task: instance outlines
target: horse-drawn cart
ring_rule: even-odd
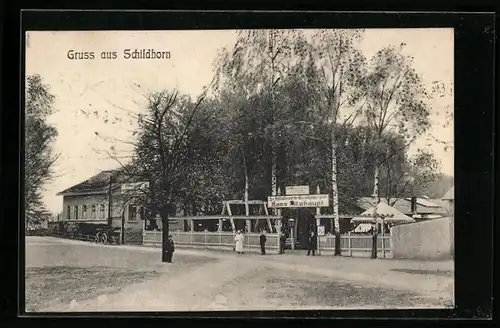
[[[95,240],[96,243],[113,244],[119,244],[120,240],[120,227],[112,227],[108,225],[104,225],[96,227]]]

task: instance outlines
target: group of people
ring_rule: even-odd
[[[308,250],[307,255],[315,256],[315,252],[317,249],[317,233],[313,230],[311,230],[308,237]],[[244,242],[245,238],[241,231],[242,230],[238,230],[234,238],[235,244],[234,250],[239,254],[243,254]],[[171,263],[173,255],[175,248],[174,242],[170,234],[165,248],[165,259],[167,263]],[[266,245],[267,239],[265,230],[261,230],[260,239],[261,255],[266,255]],[[285,254],[286,241],[288,237],[285,231],[281,235],[279,243],[279,254]]]
[[[308,250],[307,255],[315,256],[315,253],[317,249],[317,233],[313,230],[311,230],[308,236],[307,248]],[[243,254],[244,242],[244,236],[240,230],[238,230],[234,238],[235,246],[234,250],[239,254]],[[279,242],[279,254],[285,254],[286,242],[288,236],[286,232],[282,232]],[[266,255],[266,245],[267,239],[265,230],[261,230],[260,239],[261,255]]]
[[[243,254],[244,240],[245,239],[243,234],[242,234],[241,230],[237,230],[237,232],[234,238],[235,243],[235,247],[234,250],[239,254]],[[265,230],[261,230],[260,237],[261,256],[266,254],[266,245],[267,239]]]
[[[317,233],[313,230],[311,230],[308,235],[307,242],[307,247],[308,251],[307,253],[308,257],[312,252],[312,256],[315,256],[315,253],[317,249],[317,244],[318,240],[317,237]],[[284,254],[286,246],[286,240],[288,239],[288,235],[284,231],[281,235],[280,240],[280,249],[279,254]]]

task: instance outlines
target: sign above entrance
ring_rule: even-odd
[[[317,194],[315,195],[307,195],[285,196],[268,196],[268,207],[273,208],[289,208],[312,207],[329,207],[329,194]]]
[[[307,195],[310,193],[308,185],[299,185],[297,186],[286,186],[285,190],[285,194],[288,196],[289,195]]]

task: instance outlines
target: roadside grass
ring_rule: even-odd
[[[378,287],[362,286],[358,284],[339,282],[315,281],[312,279],[289,279],[281,277],[278,278],[274,277],[268,279],[266,289],[266,297],[278,302],[284,302],[296,307],[304,306],[309,307],[314,306],[336,308],[388,308],[443,307],[446,305],[442,300],[430,298],[426,296],[420,295],[410,292]]]
[[[162,273],[154,270],[148,271],[130,271],[121,268],[103,267],[73,267],[57,266],[55,267],[31,268],[26,269],[26,283],[25,294],[26,312],[33,312],[39,311],[55,303],[69,303],[74,299],[78,301],[95,298],[101,295],[114,293],[120,290],[121,287],[159,276]]]
[[[228,304],[242,310],[253,310],[278,309],[289,310],[312,309],[380,309],[403,308],[440,308],[452,306],[452,300],[439,299],[403,290],[399,290],[383,287],[377,287],[356,283],[335,281],[327,276],[297,272],[291,272],[280,269],[276,269],[269,267],[264,267],[256,271],[240,277],[227,286],[218,293],[228,299]]]
[[[175,275],[195,267],[214,261],[214,259],[200,256],[183,255],[177,257],[177,261],[172,264],[163,264],[157,262],[153,265],[148,265],[141,268],[134,268],[103,266],[71,266],[61,265],[57,266],[27,267],[25,274],[25,296],[26,312],[37,312],[64,304],[68,304],[73,300],[81,301],[115,293],[119,291],[124,287],[158,277],[162,275]]]

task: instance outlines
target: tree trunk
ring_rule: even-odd
[[[391,170],[388,160],[386,163],[386,169],[387,171],[386,176],[387,174],[386,180],[387,178],[386,185],[386,193],[385,191],[386,196],[386,200],[388,205],[393,206],[389,204],[391,204],[392,194],[392,181]]]
[[[337,171],[336,154],[336,144],[334,136],[334,131],[332,131],[331,157],[332,167],[332,199],[334,220],[335,242],[335,248],[334,255],[341,255],[340,244],[340,224],[339,220],[338,199]]]
[[[249,217],[249,206],[248,202],[249,198],[249,188],[248,175],[248,171],[245,156],[243,160],[244,162],[244,170],[245,182],[244,193],[245,211],[245,215]],[[247,233],[251,233],[251,223],[249,219],[248,218],[245,222],[246,230],[247,228]]]
[[[272,195],[275,196],[277,195],[277,153],[274,145],[273,144],[272,155],[272,162],[271,181],[272,191]]]
[[[167,262],[166,251],[167,244],[168,242],[169,230],[168,217],[169,213],[168,209],[168,205],[163,205],[160,210],[160,214],[162,221],[162,261],[163,263]]]
[[[270,80],[272,114],[273,120],[272,119],[273,127],[272,154],[271,165],[271,186],[272,190],[271,192],[272,196],[277,196],[277,159],[276,140],[275,125],[276,118],[275,107],[275,94],[274,90],[275,80],[274,76],[275,76],[275,43],[273,32],[274,34],[274,30],[270,30],[269,38],[269,43],[271,55],[271,82]],[[273,214],[276,214],[276,210],[273,208]]]
[[[377,200],[379,197],[379,167],[377,166],[375,167],[374,180],[374,187],[372,196],[376,198]]]
[[[249,207],[248,203],[249,197],[249,184],[248,169],[246,161],[246,158],[243,152],[242,153],[243,157],[244,177],[245,180],[244,193],[245,211],[245,215],[249,215]]]

